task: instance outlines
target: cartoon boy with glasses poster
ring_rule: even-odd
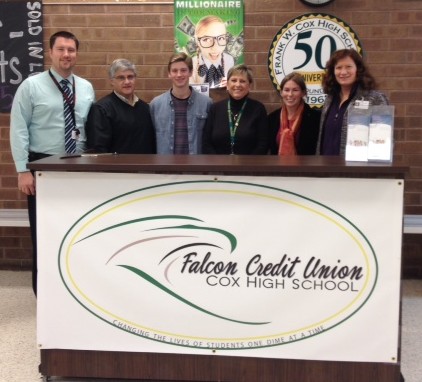
[[[223,8],[209,8],[199,9],[188,5],[196,1],[177,1],[178,5],[175,9],[175,52],[183,52],[192,56],[193,64],[193,72],[190,80],[190,84],[209,84],[210,88],[221,88],[226,87],[228,70],[236,64],[243,63],[243,1],[236,1],[227,3],[231,5]]]

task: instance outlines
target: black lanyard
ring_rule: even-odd
[[[71,112],[73,122],[76,129],[75,109],[76,97],[76,91],[75,80],[73,77],[72,90],[72,95],[73,95],[72,99],[65,93],[62,87],[57,80],[53,75],[49,69],[49,74],[54,83],[59,90],[62,94],[65,102],[70,106],[72,113]]]

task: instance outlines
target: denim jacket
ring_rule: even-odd
[[[170,90],[152,99],[150,106],[150,110],[156,134],[157,150],[157,154],[173,154],[174,150],[174,133],[175,113]],[[189,148],[189,154],[201,154],[202,148],[202,135],[205,124],[212,101],[210,97],[204,96],[191,88],[191,95],[188,100],[187,121]]]

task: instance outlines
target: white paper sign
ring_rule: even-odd
[[[209,89],[210,87],[208,83],[204,83],[202,84],[190,84],[190,87],[191,85],[193,89],[199,93],[200,93],[209,97]]]
[[[370,124],[369,133],[368,156],[368,160],[392,161],[392,126],[387,124],[377,123]]]
[[[368,132],[369,128],[365,125],[348,125],[347,139],[346,150],[346,161],[367,161],[368,149]]]

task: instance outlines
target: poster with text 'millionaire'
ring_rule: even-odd
[[[191,84],[209,84],[210,88],[225,87],[228,70],[235,65],[243,63],[244,39],[244,0],[225,1],[175,0],[174,5],[175,43],[175,51],[185,53],[192,57],[193,63],[193,72],[191,78]]]

